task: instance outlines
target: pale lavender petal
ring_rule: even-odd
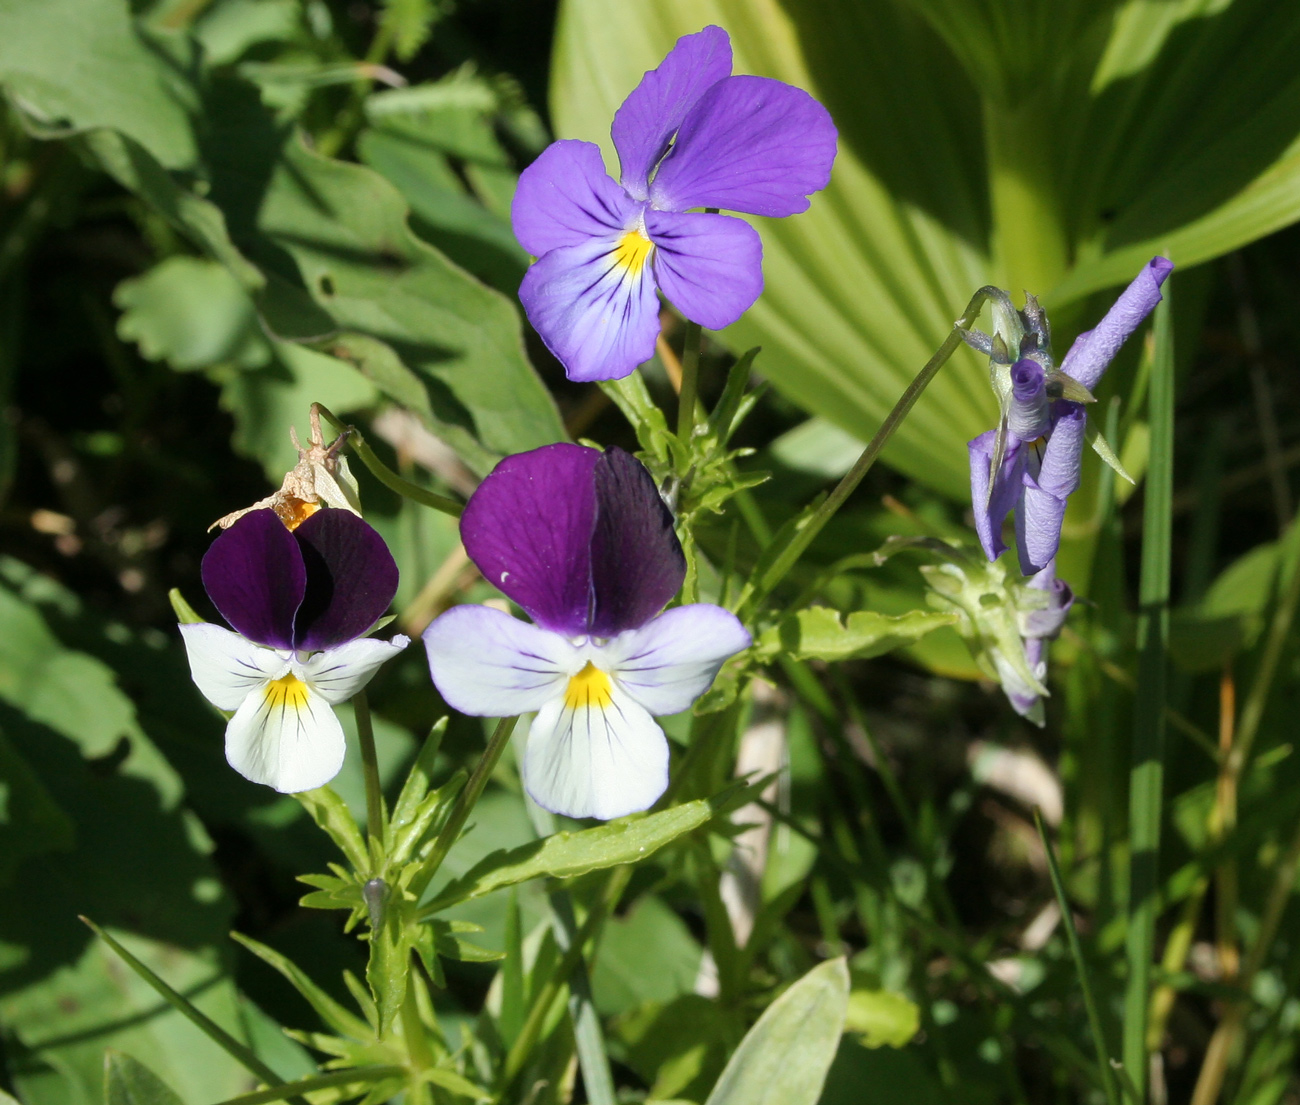
[[[1047,431],[1050,425],[1050,403],[1047,397],[1045,372],[1042,365],[1030,358],[1024,358],[1012,365],[1010,371],[1012,394],[1007,413],[1008,429],[1023,441],[1032,441]]]
[[[1008,699],[1017,713],[1039,727],[1045,725],[1045,711],[1042,697],[1031,689],[1023,687],[1019,678],[1013,676],[1010,680],[1004,681],[1003,688]],[[1046,678],[1047,670],[1044,639],[1038,638],[1030,638],[1025,641],[1025,652],[1027,664],[1036,677],[1042,682]]]
[[[593,603],[589,632],[604,639],[644,625],[675,596],[685,578],[686,560],[675,531],[673,519],[645,465],[616,446],[601,456],[593,473],[598,512],[591,547],[591,572]]]
[[[258,644],[287,650],[293,646],[294,615],[302,602],[307,587],[307,574],[298,543],[273,510],[263,509],[248,512],[216,538],[202,560],[201,575],[207,593],[224,618],[238,633]]]
[[[461,535],[467,552],[487,580],[517,603],[542,627],[571,636],[586,634],[591,610],[590,546],[595,525],[597,505],[592,473],[602,455],[598,450],[560,442],[503,459],[473,493],[461,518]]]
[[[611,134],[620,159],[622,185],[633,196],[643,201],[646,197],[649,177],[687,114],[705,90],[731,73],[732,55],[728,34],[719,27],[710,25],[696,33],[681,37],[657,68],[647,73],[614,115]]]
[[[398,568],[382,537],[364,520],[349,511],[330,508],[317,511],[293,531],[307,574],[306,592],[294,618],[294,649],[305,651],[332,648],[363,635],[388,609],[398,587]]]
[[[1110,308],[1097,327],[1080,335],[1067,354],[1061,366],[1062,371],[1092,390],[1125,340],[1131,335],[1162,298],[1160,288],[1174,266],[1167,258],[1157,256],[1150,261]]]
[[[1073,604],[1075,596],[1067,583],[1055,575],[1055,561],[1051,560],[1029,580],[1028,587],[1048,592],[1049,602],[1045,608],[1029,612],[1023,619],[1022,633],[1027,638],[1053,638],[1058,634]]]
[[[1062,409],[1042,450],[1038,471],[1025,481],[1024,493],[1016,512],[1017,543],[1022,573],[1029,574],[1041,571],[1057,553],[1068,496],[1079,487],[1086,418],[1084,408],[1079,404],[1064,402],[1059,405]]]
[[[993,494],[989,495],[989,480],[997,431],[988,431],[968,443],[973,509],[975,528],[982,547],[990,561],[997,559],[1007,548],[1001,537],[1003,522],[1020,497],[1025,463],[1025,451],[1016,439],[1009,439],[1000,471],[994,481]]]
[[[648,256],[631,265],[620,259],[620,237],[615,236],[550,250],[526,272],[519,294],[530,322],[573,381],[622,379],[653,356],[659,330],[659,303]]]
[[[503,612],[486,606],[466,605],[453,608],[435,619],[423,633],[433,682],[445,701],[460,712],[473,716],[505,717],[538,710],[551,700],[562,700],[569,680],[586,663],[565,637],[514,618]]]
[[[684,214],[649,210],[646,214],[646,230],[656,248],[653,257],[655,279],[668,300],[689,320],[711,330],[719,330],[736,322],[763,290],[762,242],[756,230],[741,219],[706,213]]]
[[[520,176],[511,207],[512,226],[516,237],[525,250],[537,258],[555,248],[579,245],[590,239],[621,231],[635,215],[638,205],[607,175],[598,146],[591,143],[573,140],[561,140],[551,144]]]
[[[683,712],[708,690],[723,662],[751,645],[751,637],[736,617],[726,609],[710,604],[691,604],[670,609],[637,630],[625,633],[609,642],[597,663],[613,672],[622,688],[654,716]]]
[[[836,150],[837,132],[826,109],[803,90],[772,79],[740,75],[721,80],[705,91],[682,123],[672,149],[661,164],[649,191],[654,208],[679,212],[698,207],[715,208],[776,217],[800,213],[808,208],[808,195],[827,186]]]

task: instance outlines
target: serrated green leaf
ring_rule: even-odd
[[[421,1078],[454,1094],[476,1100],[491,1100],[491,1095],[482,1088],[455,1072],[444,1068],[429,1068],[421,1073]]]
[[[707,800],[697,800],[659,813],[623,819],[578,832],[560,832],[542,840],[511,849],[492,853],[463,876],[448,885],[424,911],[427,916],[457,902],[479,897],[501,888],[543,876],[571,878],[599,869],[642,860],[679,837],[700,827],[713,816],[713,808]]]
[[[885,1046],[901,1048],[914,1038],[920,1027],[920,1015],[918,1006],[901,994],[885,990],[853,990],[849,996],[844,1031],[858,1034],[863,1045],[870,1048]]]
[[[871,658],[909,644],[937,629],[956,625],[959,619],[953,614],[917,610],[903,615],[890,616],[870,611],[850,612],[843,621],[839,612],[830,607],[814,606],[797,612],[760,634],[755,656],[767,660],[783,652],[797,660],[816,659],[830,661]]]
[[[314,790],[296,793],[294,797],[301,803],[319,827],[327,833],[357,872],[361,873],[368,872],[370,865],[369,852],[359,827],[347,806],[332,788],[325,786]]]
[[[105,1052],[104,1063],[105,1069],[104,1092],[107,1105],[184,1105],[180,1096],[147,1067],[130,1056],[110,1049]]]
[[[849,992],[849,974],[843,959],[835,959],[813,968],[768,1007],[737,1048],[708,1098],[705,1105],[815,1105],[843,1031]]]
[[[482,926],[460,921],[449,921],[437,918],[424,923],[429,926],[434,938],[434,946],[438,954],[444,957],[466,962],[493,962],[503,959],[506,953],[480,947],[463,939],[463,935],[468,932],[482,932]]]

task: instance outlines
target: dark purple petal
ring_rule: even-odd
[[[343,509],[320,509],[293,531],[307,574],[306,592],[294,621],[294,648],[304,651],[314,651],[338,646],[361,636],[386,612],[396,592],[399,579],[398,568],[381,535],[360,517]]]
[[[988,494],[989,479],[997,431],[988,431],[968,442],[968,450],[971,475],[972,503],[976,531],[982,547],[990,561],[997,559],[1007,548],[1001,537],[1003,522],[1021,494],[1025,461],[1025,450],[1016,439],[1009,439],[1000,472],[996,475],[992,496]]]
[[[827,186],[836,150],[837,132],[825,108],[804,91],[773,79],[740,75],[721,80],[705,91],[682,123],[672,149],[664,159],[649,189],[654,208],[679,212],[698,207],[715,208],[776,217],[800,213],[809,207],[807,195]]]
[[[647,233],[656,246],[653,259],[655,277],[665,296],[687,319],[713,331],[734,323],[755,301],[763,288],[761,239],[753,227],[742,220],[716,214],[683,214],[650,210],[646,214]]]
[[[228,623],[243,637],[260,645],[286,649],[292,647],[294,615],[303,601],[308,577],[297,542],[273,510],[251,510],[218,536],[203,558],[201,568],[202,581],[211,600]]]
[[[731,74],[732,54],[728,34],[719,27],[710,25],[696,33],[681,37],[656,69],[648,72],[615,114],[610,133],[620,157],[622,186],[637,199],[646,200],[648,179],[688,112],[706,89]]]
[[[526,611],[539,626],[571,637],[586,634],[591,604],[591,572],[590,547],[596,520],[596,500],[592,473],[602,455],[598,450],[560,442],[503,459],[470,497],[461,520],[461,534],[467,553],[486,578]]]
[[[1017,541],[1022,573],[1029,574],[1041,571],[1057,553],[1068,496],[1079,487],[1086,418],[1084,408],[1079,404],[1064,402],[1059,404],[1061,411],[1042,450],[1037,472],[1030,471],[1016,517]]]
[[[1012,394],[1007,416],[1009,430],[1023,441],[1032,441],[1046,432],[1050,424],[1050,406],[1046,392],[1045,372],[1041,364],[1029,357],[1018,361],[1010,367]]]
[[[552,249],[528,270],[518,293],[531,323],[573,381],[616,379],[624,377],[653,356],[659,330],[659,305],[649,256],[643,252],[639,266],[619,259],[628,255],[620,240],[640,237],[634,229],[620,236],[592,239],[581,245]]]
[[[1174,266],[1167,258],[1157,256],[1150,261],[1110,308],[1097,327],[1080,335],[1073,344],[1061,366],[1061,370],[1091,390],[1095,388],[1102,375],[1124,342],[1162,299],[1160,288]]]
[[[686,564],[684,554],[673,527],[673,519],[647,469],[631,455],[616,447],[602,455],[593,472],[598,513],[591,547],[591,575],[594,600],[590,631],[595,637],[611,637],[626,630],[637,629],[661,611],[676,594],[685,578]]]
[[[638,205],[606,173],[599,148],[591,143],[571,140],[553,142],[521,175],[511,206],[512,228],[521,245],[536,258],[555,248],[578,245],[592,238],[619,232],[635,217]]]

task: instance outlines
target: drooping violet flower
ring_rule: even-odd
[[[659,331],[657,287],[689,321],[717,330],[737,321],[762,292],[762,244],[755,229],[742,220],[691,208],[711,208],[780,218],[807,210],[809,194],[827,186],[838,136],[826,110],[806,92],[774,79],[733,75],[729,35],[716,25],[680,38],[658,68],[647,73],[614,116],[611,133],[622,166],[619,184],[607,176],[598,146],[573,139],[554,142],[521,176],[512,206],[512,228],[523,247],[538,259],[525,276],[519,295],[533,326],[573,380],[620,379],[651,358]]]
[[[968,443],[976,531],[986,555],[993,561],[1006,549],[1000,533],[1007,514],[1015,508],[1017,547],[1024,574],[1041,572],[1057,553],[1068,496],[1079,486],[1086,422],[1084,405],[1068,397],[1081,387],[1084,398],[1094,388],[1120,347],[1161,300],[1160,287],[1174,267],[1170,260],[1157,256],[1147,264],[1094,329],[1078,336],[1058,370],[1052,361],[1046,321],[1031,300],[1023,314],[1013,311],[1008,296],[1002,310],[995,310],[996,335],[967,334],[969,343],[992,355],[991,370],[1002,410],[1000,425]]]
[[[460,522],[465,549],[486,578],[512,599],[534,620],[532,625],[488,606],[460,605],[437,618],[423,633],[433,680],[446,702],[466,715],[501,717],[535,711],[523,762],[523,785],[538,804],[555,813],[606,820],[650,807],[667,787],[669,754],[666,738],[653,717],[683,711],[708,689],[724,660],[750,645],[750,637],[733,614],[712,604],[684,605],[661,613],[685,579],[685,559],[670,516],[645,466],[620,449],[605,452],[562,442],[504,459],[471,496]]]
[[[1027,581],[1019,603],[1018,624],[1023,644],[1025,662],[1040,687],[1046,684],[1048,645],[1059,633],[1074,601],[1073,592],[1066,582],[1056,577],[1054,560],[1049,560],[1048,564]],[[997,667],[1003,690],[1016,712],[1040,727],[1044,725],[1044,707],[1040,691],[1025,681],[1013,665],[998,663]],[[1045,601],[1037,598],[1038,593],[1045,595]]]
[[[238,519],[215,540],[201,563],[202,580],[210,599],[234,630],[210,623],[181,624],[193,679],[204,696],[218,709],[234,712],[226,728],[225,749],[228,763],[245,778],[287,794],[322,786],[339,773],[345,754],[345,734],[332,708],[362,689],[382,663],[410,643],[400,634],[390,642],[363,637],[390,605],[398,584],[398,569],[380,535],[358,516],[344,509],[319,509],[290,532],[272,509],[255,509]]]

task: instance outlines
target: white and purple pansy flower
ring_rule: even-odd
[[[613,818],[649,808],[668,786],[669,748],[655,717],[684,711],[708,689],[723,662],[752,643],[736,616],[716,605],[694,604],[663,610],[684,582],[685,559],[670,516],[647,469],[628,453],[559,443],[504,459],[467,502],[460,529],[467,553],[487,578],[532,617],[532,625],[488,606],[462,605],[439,616],[424,633],[432,677],[443,698],[458,711],[474,716],[504,716],[535,712],[524,757],[523,782],[532,799],[547,810],[575,817]]]
[[[512,206],[512,226],[521,245],[538,259],[525,276],[519,294],[531,323],[573,380],[620,379],[652,357],[660,327],[657,288],[688,320],[718,330],[738,320],[762,292],[762,246],[758,233],[747,222],[697,207],[782,218],[808,209],[808,195],[828,185],[838,135],[825,108],[804,91],[774,79],[731,75],[731,40],[722,28],[710,26],[680,39],[658,68],[647,73],[617,111],[610,131],[622,166],[619,183],[607,176],[598,146],[570,139],[555,142],[521,175]]]
[[[209,598],[234,630],[210,623],[181,624],[193,679],[204,696],[221,711],[233,711],[224,736],[227,762],[244,777],[288,794],[327,784],[341,770],[346,738],[332,708],[363,688],[381,664],[410,643],[403,635],[386,641],[364,637],[390,605],[398,584],[398,569],[381,536],[357,515],[342,509],[318,510],[290,532],[272,509],[256,509],[242,516],[213,542],[202,562],[202,579]]]
[[[1155,256],[1116,300],[1097,327],[1078,336],[1057,371],[1045,346],[1045,322],[1033,304],[1030,333],[1022,346],[1020,334],[999,335],[1015,361],[1001,370],[1007,375],[999,391],[1003,409],[1001,430],[990,430],[968,442],[975,527],[986,556],[993,561],[1006,550],[1000,532],[1007,514],[1014,508],[1016,538],[1022,573],[1041,572],[1057,553],[1068,498],[1079,486],[1086,425],[1085,406],[1062,395],[1062,385],[1081,385],[1085,396],[1095,387],[1121,346],[1162,299],[1160,287],[1174,267],[1171,260]],[[985,335],[968,335],[966,339],[986,352],[993,348],[993,339]],[[1019,329],[1008,302],[998,318],[1008,320],[1009,329]]]

